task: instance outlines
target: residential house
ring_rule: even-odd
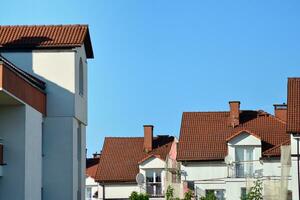
[[[45,200],[62,199],[67,200],[84,199],[85,177],[85,149],[86,145],[85,138],[85,132],[87,124],[87,59],[93,58],[93,54],[88,25],[47,25],[45,26],[0,26],[0,52],[1,56],[0,67],[0,125],[1,131],[0,136],[1,142],[0,149],[1,154],[0,179],[0,199],[27,200]]]
[[[240,110],[240,101],[231,101],[229,104],[229,111],[215,112],[184,112],[182,116],[177,160],[182,163],[181,167],[182,179],[194,192],[197,198],[204,196],[209,192],[214,192],[218,199],[238,200],[245,196],[248,188],[253,185],[253,180],[260,178],[263,180],[280,180],[281,173],[280,150],[281,145],[290,145],[290,138],[286,131],[286,116],[287,110],[285,104],[279,105],[275,105],[275,116],[262,110]],[[291,177],[287,178],[291,181]]]
[[[300,187],[299,185],[300,181],[299,160],[300,146],[299,142],[300,136],[300,78],[289,78],[288,81],[288,92],[287,96],[288,101],[287,122],[287,131],[290,135],[291,139],[291,153],[292,167],[291,171],[292,177],[292,189],[293,199],[300,199]]]
[[[153,125],[144,125],[144,137],[106,137],[104,143],[101,155],[101,158],[96,175],[96,180],[103,188],[103,199],[128,199],[130,195],[133,191],[145,193],[149,194],[153,198],[164,198],[165,193],[168,181],[167,179],[172,172],[168,171],[168,169],[173,167],[166,164],[170,163],[175,163],[176,157],[176,149],[177,141],[174,137],[166,135],[159,135],[156,137],[153,136]],[[142,185],[138,185],[136,181],[136,177],[140,172],[140,177],[144,177],[144,182],[141,178]]]
[[[100,161],[101,155],[102,154],[95,153],[92,158],[87,158],[86,161],[86,183],[85,181],[86,189],[86,200],[93,200],[102,199],[102,188],[95,180],[95,178],[98,166]]]

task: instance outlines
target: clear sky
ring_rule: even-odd
[[[0,24],[4,25],[15,24],[89,24],[95,58],[89,61],[89,122],[87,130],[87,146],[89,155],[100,150],[105,136],[143,136],[143,124],[154,124],[156,134],[170,134],[178,136],[182,111],[209,111],[228,110],[228,100],[241,100],[241,109],[262,109],[273,113],[273,103],[281,103],[286,101],[286,91],[287,77],[300,75],[300,1],[252,0],[221,1],[207,0],[81,0],[25,0],[1,1]]]

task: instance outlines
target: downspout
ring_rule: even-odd
[[[299,138],[295,138],[297,139],[297,164],[298,178],[298,199],[300,200],[300,176],[299,161]]]
[[[102,187],[102,199],[105,200],[105,186],[103,182]]]

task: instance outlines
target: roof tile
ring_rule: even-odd
[[[36,25],[28,26],[22,25],[24,26],[0,26],[0,49],[20,49],[27,48],[25,49],[46,48],[71,48],[80,46],[84,44],[88,59],[89,58],[93,58],[93,53],[88,27],[87,25]]]

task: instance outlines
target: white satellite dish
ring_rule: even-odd
[[[138,173],[136,176],[136,181],[138,185],[142,185],[144,183],[145,179],[144,175],[142,173]]]
[[[227,165],[231,165],[233,162],[233,158],[229,155],[227,155],[224,160]]]

